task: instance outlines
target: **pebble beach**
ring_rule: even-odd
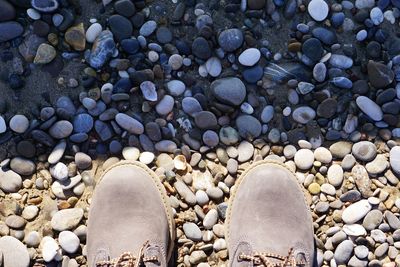
[[[230,193],[241,173],[254,162],[262,160],[277,161],[291,169],[304,189],[313,220],[316,249],[315,266],[388,267],[400,266],[400,8],[400,0],[233,0],[229,1],[205,0],[0,0],[0,158],[0,267],[87,267],[86,250],[87,219],[92,196],[102,174],[107,168],[121,160],[141,161],[156,173],[167,191],[177,227],[176,252],[171,266],[229,267],[224,221]]]

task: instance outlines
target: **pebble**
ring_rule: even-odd
[[[262,128],[261,124],[257,119],[252,116],[248,115],[240,115],[236,120],[236,125],[240,136],[244,138],[252,139],[256,138],[261,135]],[[236,140],[236,131],[233,135],[231,132],[231,138],[227,138],[232,140],[224,143],[233,143],[234,140]],[[224,138],[223,136],[222,138],[220,133],[220,139],[223,140]],[[224,133],[227,133],[226,128],[225,129]]]
[[[150,20],[146,22],[141,26],[141,27],[139,31],[140,35],[144,36],[145,37],[149,36],[155,31],[157,27],[157,23],[155,21],[151,20]]]
[[[59,252],[59,246],[55,240],[51,237],[49,236],[45,236],[42,240],[40,245],[42,248],[42,256],[45,262],[51,262],[56,256]]]
[[[244,162],[249,160],[253,157],[254,149],[253,145],[249,142],[247,141],[243,141],[239,144],[238,149],[238,155],[239,153],[238,160],[240,162]]]
[[[248,48],[241,53],[238,58],[239,62],[244,66],[254,66],[260,59],[261,55],[260,51],[256,48]]]
[[[210,57],[206,62],[205,66],[208,74],[213,77],[217,77],[221,74],[222,70],[222,68],[221,61],[216,57]]]
[[[311,168],[314,162],[314,155],[312,151],[308,149],[301,149],[297,151],[294,157],[294,161],[297,167],[303,170],[306,170]]]
[[[178,80],[172,80],[168,82],[167,85],[168,92],[173,96],[179,96],[183,94],[186,89],[186,87],[184,83],[182,81]]]
[[[165,95],[161,100],[156,106],[156,109],[157,113],[163,116],[169,114],[172,110],[174,106],[174,99],[173,97],[169,95]]]
[[[210,88],[211,92],[215,98],[223,103],[236,106],[240,105],[245,99],[246,95],[246,88],[243,82],[239,79],[235,77],[231,77],[227,78],[224,78],[216,80],[211,83]]]
[[[371,209],[371,204],[367,201],[369,200],[361,200],[357,202],[352,204],[345,209],[342,214],[342,219],[346,224],[350,224],[355,223],[364,218]]]
[[[390,165],[392,169],[395,173],[400,173],[400,146],[395,146],[391,148],[390,153]]]
[[[201,241],[202,239],[202,233],[200,229],[196,224],[188,222],[190,223],[187,223],[183,224],[183,230],[187,238],[194,241]]]
[[[49,130],[49,134],[53,137],[57,139],[62,139],[67,137],[70,136],[73,130],[73,126],[69,121],[65,120],[59,120],[61,121],[57,121]]]
[[[0,22],[0,43],[4,42],[9,41],[19,36],[23,33],[24,29],[20,23],[12,21],[8,21],[6,22]]]
[[[234,28],[230,29],[227,29],[223,31],[219,34],[218,41],[219,44],[224,51],[228,52],[232,52],[239,48],[242,44],[244,39],[242,31],[238,29]]]
[[[48,44],[44,43],[41,43],[38,48],[33,62],[36,64],[47,64],[51,62],[55,58],[57,53],[54,47]]]
[[[9,171],[0,171],[0,189],[5,192],[11,193],[15,193],[19,191],[21,189],[22,185],[22,179],[20,175],[12,170],[7,170]]]
[[[50,173],[52,177],[60,181],[64,181],[68,179],[68,168],[64,163],[60,162],[59,162],[53,166],[50,167]]]
[[[307,106],[302,106],[304,107],[299,107],[294,110],[292,114],[293,119],[297,122],[302,124],[306,124],[310,121],[314,119],[316,115],[316,112],[311,108]]]
[[[377,153],[377,150],[374,144],[368,141],[362,141],[355,143],[352,147],[352,153],[356,159],[367,162],[373,160],[375,157]]]
[[[204,228],[207,229],[212,229],[213,226],[217,223],[218,219],[218,214],[217,210],[213,209],[211,209],[206,215],[204,218],[203,223]]]
[[[339,244],[335,250],[334,254],[334,258],[338,265],[339,264],[346,264],[350,258],[353,251],[353,243],[349,240],[344,240]]]
[[[28,129],[29,125],[29,120],[23,115],[15,115],[10,119],[9,123],[10,129],[17,133],[23,133]]]
[[[63,231],[59,233],[58,239],[59,243],[63,250],[67,252],[68,253],[74,253],[78,250],[80,243],[80,241],[78,237],[73,232],[69,231]]]
[[[28,267],[30,263],[30,257],[27,249],[25,245],[17,239],[13,237],[9,236],[4,236],[0,238],[0,250],[2,253],[2,258],[3,266],[18,267]]]
[[[383,117],[383,113],[381,109],[377,104],[367,97],[363,96],[359,96],[356,100],[357,106],[369,117],[373,120],[376,121],[381,121]]]
[[[327,176],[329,183],[336,187],[342,186],[341,185],[343,181],[343,170],[341,166],[337,164],[334,164],[330,166],[327,173]]]
[[[97,23],[92,23],[94,24],[90,25],[86,32],[85,36],[88,43],[93,43],[102,31],[102,27],[101,24]]]
[[[99,34],[95,40],[93,45],[89,56],[87,59],[91,67],[98,69],[102,67],[109,59],[114,53],[115,47],[116,46],[114,41],[113,34],[108,30],[104,30]]]
[[[144,127],[142,123],[141,123],[137,120],[123,113],[118,113],[115,117],[115,119],[119,126],[120,126],[127,131],[132,134],[142,134],[144,131]]]
[[[318,148],[314,150],[314,154],[315,160],[319,161],[319,162],[327,164],[331,162],[332,160],[332,155],[330,151],[326,148],[322,147],[318,147]]]
[[[21,175],[23,175],[27,176],[31,175],[35,172],[36,168],[36,166],[34,162],[30,160],[20,157],[14,157],[10,162],[10,168],[15,172]]]
[[[58,211],[54,214],[51,220],[51,225],[54,230],[59,231],[71,230],[77,227],[79,223],[83,217],[83,210],[80,208],[73,208],[69,209],[66,209]]]
[[[312,0],[308,5],[308,12],[311,17],[315,20],[317,21],[321,21],[325,20],[328,15],[329,11],[329,8],[327,3],[323,0]]]

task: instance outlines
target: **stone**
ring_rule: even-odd
[[[64,181],[68,179],[68,168],[64,163],[60,162],[58,162],[58,163],[50,167],[50,173],[52,177],[60,181]]]
[[[377,150],[374,144],[368,141],[361,141],[356,143],[355,143],[352,148],[352,153],[356,159],[368,162],[374,159],[377,153]]]
[[[217,77],[221,74],[222,68],[221,61],[216,57],[210,57],[206,62],[205,66],[208,74],[213,77]]]
[[[5,192],[8,193],[13,193],[18,192],[19,188],[20,190],[22,186],[22,179],[20,175],[12,170],[5,171],[5,172],[0,170],[0,189]]]
[[[383,116],[383,113],[380,106],[379,106],[374,102],[372,100],[365,96],[358,96],[356,100],[357,106],[369,117],[373,120],[375,121],[379,121],[382,120]]]
[[[333,157],[336,158],[342,159],[343,158],[347,155],[351,153],[353,144],[349,142],[343,141],[338,141],[340,142],[336,142],[329,147],[330,152],[331,152]]]
[[[328,15],[329,11],[329,8],[327,3],[323,0],[312,0],[308,5],[308,12],[311,17],[315,20],[317,21],[321,21],[325,20]]]
[[[29,125],[29,120],[23,115],[14,115],[9,122],[10,129],[17,133],[23,133],[28,129]]]
[[[371,205],[368,201],[364,199],[352,204],[345,209],[342,214],[342,220],[347,224],[351,224],[355,223],[364,218],[371,209]]]
[[[104,30],[99,34],[95,40],[91,50],[91,52],[87,60],[89,62],[90,66],[96,69],[98,69],[102,67],[109,59],[113,54],[115,50],[116,46],[114,41],[112,32],[108,30]]]
[[[42,256],[45,262],[51,262],[58,254],[59,246],[55,240],[51,237],[49,236],[45,236],[42,240],[40,244],[40,246],[42,249]]]
[[[141,27],[139,31],[140,35],[144,36],[145,37],[149,36],[154,32],[157,27],[157,23],[153,20],[148,20],[150,21],[145,22]]]
[[[136,12],[136,9],[134,4],[129,0],[120,0],[115,2],[114,7],[115,11],[119,14],[124,16],[128,18],[133,16]]]
[[[194,241],[201,241],[202,239],[202,235],[201,231],[197,225],[193,223],[189,222],[184,224],[183,225],[183,230],[187,238]]]
[[[90,25],[86,32],[85,37],[87,42],[89,43],[93,43],[102,31],[102,27],[100,23],[92,23],[94,24]]]
[[[182,107],[183,111],[193,117],[196,114],[202,111],[203,111],[203,109],[201,105],[197,99],[193,97],[185,97],[182,101]]]
[[[379,7],[375,7],[371,9],[370,13],[370,17],[374,25],[378,25],[382,23],[384,19],[383,13],[381,9]]]
[[[216,80],[210,84],[210,91],[213,96],[219,101],[226,104],[238,106],[245,100],[246,94],[246,88],[243,82],[239,79],[235,77],[231,77],[227,78],[224,78]]]
[[[33,247],[37,247],[40,243],[40,234],[36,231],[30,231],[25,237],[24,242],[28,245],[26,246]]]
[[[390,165],[392,169],[395,173],[400,174],[400,146],[395,146],[391,148],[390,153]]]
[[[186,86],[182,81],[178,80],[172,80],[168,82],[167,85],[168,92],[173,96],[179,96],[185,92],[186,88]]]
[[[11,236],[4,236],[0,238],[0,249],[2,256],[2,260],[3,266],[18,267],[28,267],[30,263],[30,257],[27,249],[25,245],[17,239]]]
[[[69,209],[66,209],[58,211],[54,214],[51,220],[51,225],[54,230],[58,231],[62,231],[74,229],[76,228],[83,217],[83,210],[80,208],[73,208]]]
[[[198,113],[196,113],[196,115],[194,117],[195,124],[201,129],[214,129],[216,128],[218,123],[217,120],[216,116],[211,112],[209,111],[202,111]]]
[[[0,22],[12,20],[14,19],[16,15],[16,11],[14,7],[11,4],[4,0],[1,0],[0,3]]]
[[[175,103],[173,97],[169,95],[165,95],[161,100],[156,106],[156,109],[157,113],[163,116],[164,116],[168,114],[173,110],[174,104]]]
[[[346,265],[346,264],[350,258],[353,251],[353,243],[349,240],[344,240],[338,245],[334,253],[334,259],[336,260],[337,264],[342,264]]]
[[[353,65],[353,61],[351,58],[344,55],[336,54],[334,54],[330,57],[329,62],[333,67],[344,69],[348,69],[352,67]]]
[[[294,161],[297,167],[303,170],[305,170],[309,169],[313,166],[314,160],[314,155],[312,151],[308,149],[301,149],[297,151],[294,158]]]
[[[332,98],[328,98],[323,101],[322,101],[320,105],[319,104],[317,110],[317,114],[320,118],[321,117],[328,119],[332,117],[336,114],[338,105],[336,100]]]
[[[298,85],[297,89],[300,94],[304,95],[309,93],[316,87],[312,84],[307,82],[299,82]]]
[[[48,162],[51,164],[55,164],[61,159],[64,154],[66,148],[66,144],[65,140],[61,140],[53,149],[48,158]]]
[[[212,209],[208,211],[204,218],[203,223],[204,228],[209,230],[210,229],[218,222],[218,213],[216,209]]]
[[[335,43],[337,43],[337,35],[332,31],[326,28],[322,27],[317,27],[312,30],[312,35],[326,45],[332,45]]]
[[[58,239],[59,243],[63,250],[67,252],[68,253],[74,253],[78,250],[80,243],[80,241],[77,235],[70,231],[63,231],[59,233]]]
[[[21,175],[28,176],[28,175],[32,175],[36,170],[36,166],[34,162],[30,160],[20,157],[14,157],[10,162],[10,168],[15,172]]]
[[[358,224],[347,224],[343,226],[343,231],[349,236],[355,237],[360,236],[365,236],[367,233],[365,229],[362,225]]]
[[[11,228],[15,229],[19,229],[23,228],[26,224],[26,222],[24,218],[17,215],[9,215],[5,220],[6,225],[10,227]]]
[[[0,43],[12,40],[13,39],[20,36],[23,33],[24,29],[20,23],[12,21],[9,21],[5,22],[0,22]]]
[[[324,63],[320,62],[316,64],[313,69],[313,76],[316,81],[320,82],[324,82],[326,78],[327,70],[326,65]]]
[[[66,42],[70,45],[77,51],[82,51],[85,49],[86,43],[86,38],[85,31],[83,23],[81,23],[77,25],[69,28],[66,32],[64,37]]]
[[[133,32],[133,28],[132,24],[129,19],[126,18],[120,15],[113,15],[108,18],[108,22],[110,29],[114,36],[117,41],[120,41],[131,37]]]
[[[162,44],[166,44],[171,42],[173,38],[173,37],[172,33],[168,27],[162,26],[157,29],[156,34],[157,41]]]
[[[254,149],[253,145],[249,142],[247,141],[243,141],[239,144],[238,149],[238,155],[239,153],[238,160],[240,162],[245,162],[249,160],[253,157]]]
[[[260,136],[262,129],[261,123],[255,118],[253,116],[247,115],[240,115],[236,120],[236,125],[240,136],[244,138],[249,139],[251,140]],[[221,136],[221,132],[220,135],[220,139],[222,140]]]
[[[119,126],[120,126],[127,131],[132,134],[142,134],[144,131],[144,127],[142,123],[135,119],[123,113],[118,113],[115,117],[115,119]]]
[[[73,122],[73,128],[75,133],[86,133],[90,132],[93,127],[94,124],[92,116],[88,115],[90,114],[83,113],[75,116]]]
[[[75,163],[77,167],[77,168],[82,170],[86,169],[90,167],[92,163],[92,160],[90,156],[82,152],[77,152],[75,155]]]
[[[263,123],[267,123],[271,121],[273,119],[274,113],[274,107],[271,105],[265,106],[261,113],[260,118]]]
[[[241,53],[238,58],[239,63],[243,65],[244,66],[254,66],[260,59],[261,55],[260,51],[256,48],[248,48]]]
[[[305,124],[314,119],[316,115],[316,112],[311,108],[307,106],[302,106],[304,107],[299,107],[294,110],[292,114],[292,118],[297,122],[303,124]]]
[[[210,146],[208,147],[213,147],[217,146],[219,142],[219,138],[217,133],[216,132],[211,130],[208,130],[203,134],[202,139],[205,145]]]
[[[385,171],[387,168],[389,164],[385,156],[380,154],[381,155],[377,155],[375,159],[373,161],[366,164],[366,168],[369,174],[373,175],[377,175]]]
[[[41,12],[48,13],[55,11],[58,7],[59,5],[57,0],[31,0],[31,4],[33,8]]]
[[[192,43],[192,51],[193,55],[201,59],[206,60],[211,57],[212,54],[210,46],[206,39],[202,37],[197,37]]]
[[[37,206],[33,205],[28,205],[30,206],[26,206],[22,212],[22,217],[27,220],[31,220],[35,218],[38,214],[39,212],[39,208]]]
[[[54,138],[58,139],[62,139],[67,137],[70,136],[73,130],[73,126],[69,121],[65,120],[59,120],[61,121],[57,121],[49,130],[49,134]]]
[[[343,181],[343,170],[341,166],[337,164],[334,164],[330,166],[328,170],[327,176],[329,183],[336,187],[340,187]]]
[[[232,52],[239,48],[242,44],[244,39],[242,31],[238,29],[234,28],[230,29],[227,29],[223,31],[219,34],[218,41],[219,44],[224,51],[228,52]]]
[[[369,79],[372,86],[379,89],[384,88],[390,84],[391,84],[394,78],[394,74],[392,70],[387,66],[381,63],[370,60],[367,66]]]
[[[322,147],[317,147],[319,148],[315,149],[314,154],[315,160],[316,160],[322,163],[327,164],[331,162],[332,160],[332,155],[330,151],[326,148]]]
[[[170,140],[163,140],[161,141],[156,143],[154,148],[160,152],[164,152],[173,153],[177,148],[177,147],[176,143]]]
[[[183,198],[188,205],[194,206],[196,203],[196,198],[194,194],[191,190],[186,184],[179,180],[177,180],[174,184],[174,186],[179,195]]]
[[[37,50],[36,55],[33,62],[36,64],[47,64],[51,62],[56,56],[57,55],[56,51],[54,47],[48,44],[44,43],[40,44]]]

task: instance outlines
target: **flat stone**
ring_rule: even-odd
[[[349,240],[345,240],[339,244],[336,249],[334,253],[334,259],[336,260],[337,264],[346,264],[350,258],[353,251],[353,243]]]
[[[118,113],[115,117],[115,119],[119,126],[120,126],[127,131],[132,134],[142,134],[144,131],[144,127],[142,123],[135,119],[123,113]]]
[[[314,119],[316,115],[316,112],[311,108],[307,106],[302,106],[304,107],[299,107],[294,110],[292,114],[293,119],[297,122],[303,124],[305,124]]]
[[[188,223],[183,224],[183,230],[187,238],[194,241],[201,241],[202,239],[202,234],[200,228],[195,224],[190,222]]]
[[[254,149],[253,145],[249,142],[247,141],[243,141],[239,144],[238,149],[238,154],[239,152],[238,161],[241,162],[245,162],[249,160],[253,157]]]
[[[330,152],[331,152],[333,157],[336,158],[342,159],[343,158],[347,155],[351,153],[353,144],[349,142],[343,141],[338,141],[340,142],[336,142],[329,147]]]
[[[329,183],[336,187],[340,187],[343,181],[343,170],[341,166],[337,164],[334,164],[330,166],[327,173],[327,176]]]
[[[377,104],[367,97],[363,96],[359,96],[356,100],[357,106],[369,117],[373,120],[375,121],[379,121],[382,120],[383,116],[383,113],[381,109]]]
[[[309,14],[314,20],[319,21],[323,21],[328,16],[329,10],[328,4],[323,0],[312,0],[308,5],[308,12]]]
[[[20,190],[22,186],[22,180],[21,176],[17,173],[11,170],[9,170],[4,172],[0,170],[0,189],[8,193],[13,193],[18,192],[19,188]]]
[[[394,74],[392,70],[387,66],[381,63],[370,60],[367,65],[368,71],[368,75],[370,82],[372,86],[379,89],[384,88],[390,84],[391,84],[394,78]]]
[[[12,159],[10,163],[10,168],[15,172],[21,175],[26,175],[24,176],[32,175],[36,170],[36,166],[34,162],[30,160],[20,157],[16,157]]]
[[[0,25],[0,43],[4,42],[9,41],[19,36],[23,33],[24,29],[20,23],[12,21],[8,21],[6,22],[1,22]]]
[[[372,208],[370,203],[366,200],[361,200],[357,202],[352,204],[345,209],[342,214],[342,219],[345,223],[350,224],[356,223],[358,221],[364,218],[371,209]]]
[[[236,125],[240,136],[247,139],[253,139],[258,137],[261,133],[262,128],[261,124],[257,119],[252,116],[248,115],[240,115],[236,120]],[[221,135],[220,133],[220,138],[222,141]],[[226,128],[225,131],[226,133]]]
[[[242,44],[244,39],[242,31],[238,29],[232,28],[234,29],[227,29],[221,32],[218,38],[218,42],[222,49],[227,52],[232,52],[239,48]]]
[[[54,138],[58,139],[62,139],[67,137],[70,136],[73,131],[73,124],[66,120],[59,120],[61,121],[57,121],[49,130],[49,134]]]
[[[256,48],[249,48],[245,50],[239,55],[238,60],[243,66],[254,66],[260,59],[261,55],[260,51]]]
[[[9,123],[10,129],[17,133],[23,133],[28,129],[29,125],[29,120],[23,115],[15,115],[10,119]]]
[[[83,210],[80,208],[73,208],[71,209],[67,209],[61,210],[55,213],[52,218],[51,221],[51,225],[53,229],[57,231],[61,231],[70,230],[76,228],[83,217]]]
[[[204,218],[203,223],[204,228],[207,229],[212,229],[212,228],[218,221],[218,213],[216,209],[212,209],[208,211],[208,212]]]

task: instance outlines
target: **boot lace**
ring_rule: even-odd
[[[294,256],[293,249],[294,248],[290,248],[287,256],[282,256],[277,254],[271,253],[262,253],[256,252],[251,255],[246,254],[242,253],[238,256],[238,261],[250,261],[255,265],[267,267],[295,267],[304,266],[306,265],[306,261],[300,260],[296,260]],[[270,260],[274,259],[275,261],[273,262]],[[276,260],[280,261],[281,262],[276,262]]]
[[[96,267],[139,267],[142,263],[149,262],[158,262],[158,258],[155,256],[148,257],[144,257],[144,250],[149,247],[149,241],[146,241],[139,251],[138,256],[134,256],[131,252],[125,252],[123,253],[118,257],[114,259],[104,261],[100,261],[95,264]]]

